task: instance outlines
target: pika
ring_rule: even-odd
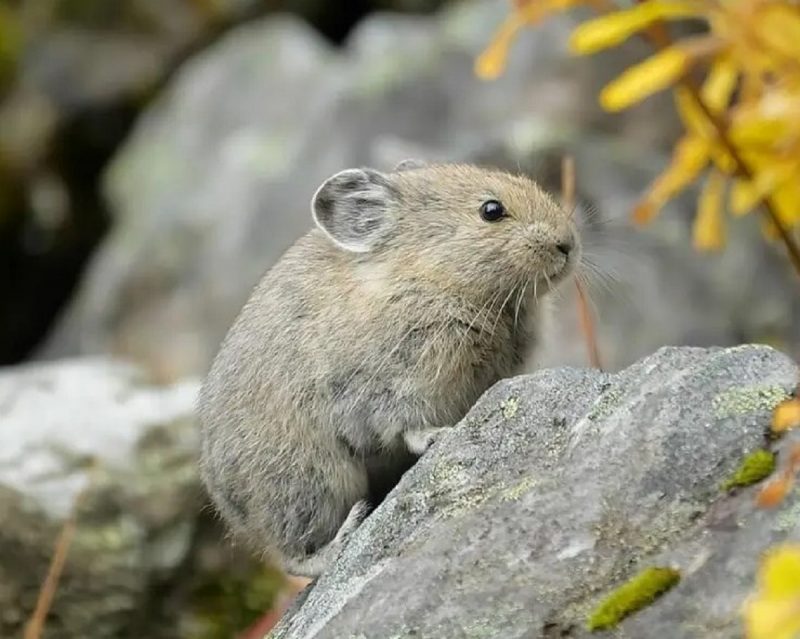
[[[490,385],[513,374],[536,342],[545,296],[569,275],[580,256],[579,236],[569,215],[530,179],[469,165],[405,162],[390,172],[354,168],[332,175],[314,194],[311,207],[315,228],[299,239],[263,277],[226,336],[202,386],[198,405],[203,435],[201,469],[211,499],[235,536],[294,575],[317,576],[330,564],[373,505],[445,429],[456,424]]]

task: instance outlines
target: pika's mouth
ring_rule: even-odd
[[[553,260],[551,264],[541,271],[541,278],[552,285],[559,283],[568,277],[574,269],[575,260],[569,255],[560,255]]]

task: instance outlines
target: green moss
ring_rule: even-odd
[[[722,418],[748,414],[762,410],[771,410],[779,403],[788,397],[786,389],[778,385],[768,386],[737,388],[721,393],[714,398],[712,404],[716,418]]]
[[[643,571],[613,591],[596,606],[590,615],[587,622],[587,629],[593,631],[615,627],[625,617],[649,605],[656,599],[676,585],[680,579],[680,573],[672,568],[652,567]]]
[[[756,483],[768,476],[775,470],[775,455],[770,451],[759,449],[745,456],[736,470],[722,485],[723,490],[730,490],[737,487],[745,487]]]

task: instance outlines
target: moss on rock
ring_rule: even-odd
[[[775,470],[775,455],[770,451],[762,449],[758,449],[744,457],[739,466],[729,478],[722,485],[723,490],[730,490],[734,488],[749,486],[758,482],[770,475]]]
[[[593,631],[615,627],[623,618],[649,605],[660,596],[676,585],[680,579],[680,573],[672,568],[652,567],[641,572],[606,596],[592,611],[587,621],[587,629]]]

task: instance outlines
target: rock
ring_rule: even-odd
[[[136,634],[155,639],[179,636],[230,637],[241,625],[215,635],[183,632],[175,635],[177,629],[226,628],[220,621],[227,618],[247,622],[267,609],[282,580],[272,569],[256,568],[222,547],[220,532],[209,525],[197,469],[199,437],[193,413],[197,383],[190,380],[164,387],[155,386],[141,371],[129,365],[104,359],[86,359],[0,370],[0,543],[0,637],[18,637],[31,613],[52,556],[57,536],[70,518],[75,518],[75,534],[68,549],[67,561],[45,629],[45,635],[67,639],[111,639]],[[225,617],[206,619],[222,600],[226,602]],[[226,599],[233,592],[242,592],[243,602],[236,606]],[[235,617],[248,606],[260,607],[244,619]],[[242,574],[261,589],[251,594]]]
[[[258,279],[266,261],[274,260],[308,223],[307,205],[293,195],[334,170],[335,164],[320,151],[311,128],[331,106],[332,91],[340,75],[327,45],[295,19],[287,17],[245,27],[190,64],[148,114],[109,173],[108,192],[119,220],[89,273],[85,285],[56,340],[58,346],[49,352],[98,352],[135,353],[163,377],[176,378],[189,371],[201,371],[249,286]],[[297,163],[308,163],[306,174],[293,174],[291,170]],[[113,307],[121,313],[116,320],[107,315]],[[162,340],[165,330],[174,331],[169,342]]]
[[[41,3],[4,2],[0,8],[0,255],[0,298],[14,301],[0,306],[0,365],[24,360],[43,337],[72,292],[88,258],[107,228],[108,215],[98,188],[100,173],[141,109],[181,57],[227,24],[238,21],[263,4],[252,0],[215,0],[208,2],[133,0],[73,0]]]
[[[192,414],[197,385],[192,381],[161,389],[151,385],[141,372],[126,365],[101,359],[66,362],[57,365],[4,370],[0,375],[0,515],[4,523],[0,532],[0,598],[3,611],[0,634],[14,637],[32,610],[39,585],[44,578],[58,531],[72,514],[80,523],[70,549],[69,560],[55,603],[51,633],[65,637],[113,637],[130,622],[155,575],[175,569],[186,556],[191,542],[197,511],[203,502],[195,468],[198,436]]]
[[[269,639],[379,638],[398,637],[476,638],[589,637],[585,622],[593,608],[618,586],[649,566],[671,567],[680,571],[680,582],[657,601],[621,622],[619,637],[728,638],[741,635],[739,611],[745,596],[755,588],[754,575],[762,550],[800,535],[800,495],[795,491],[778,510],[756,510],[753,486],[726,493],[722,486],[748,453],[767,447],[784,456],[789,442],[769,443],[766,438],[771,409],[794,388],[800,371],[788,358],[765,346],[743,346],[729,349],[665,348],[616,375],[570,368],[546,370],[504,381],[489,390],[462,422],[417,463],[357,531],[335,565],[307,589]]]

